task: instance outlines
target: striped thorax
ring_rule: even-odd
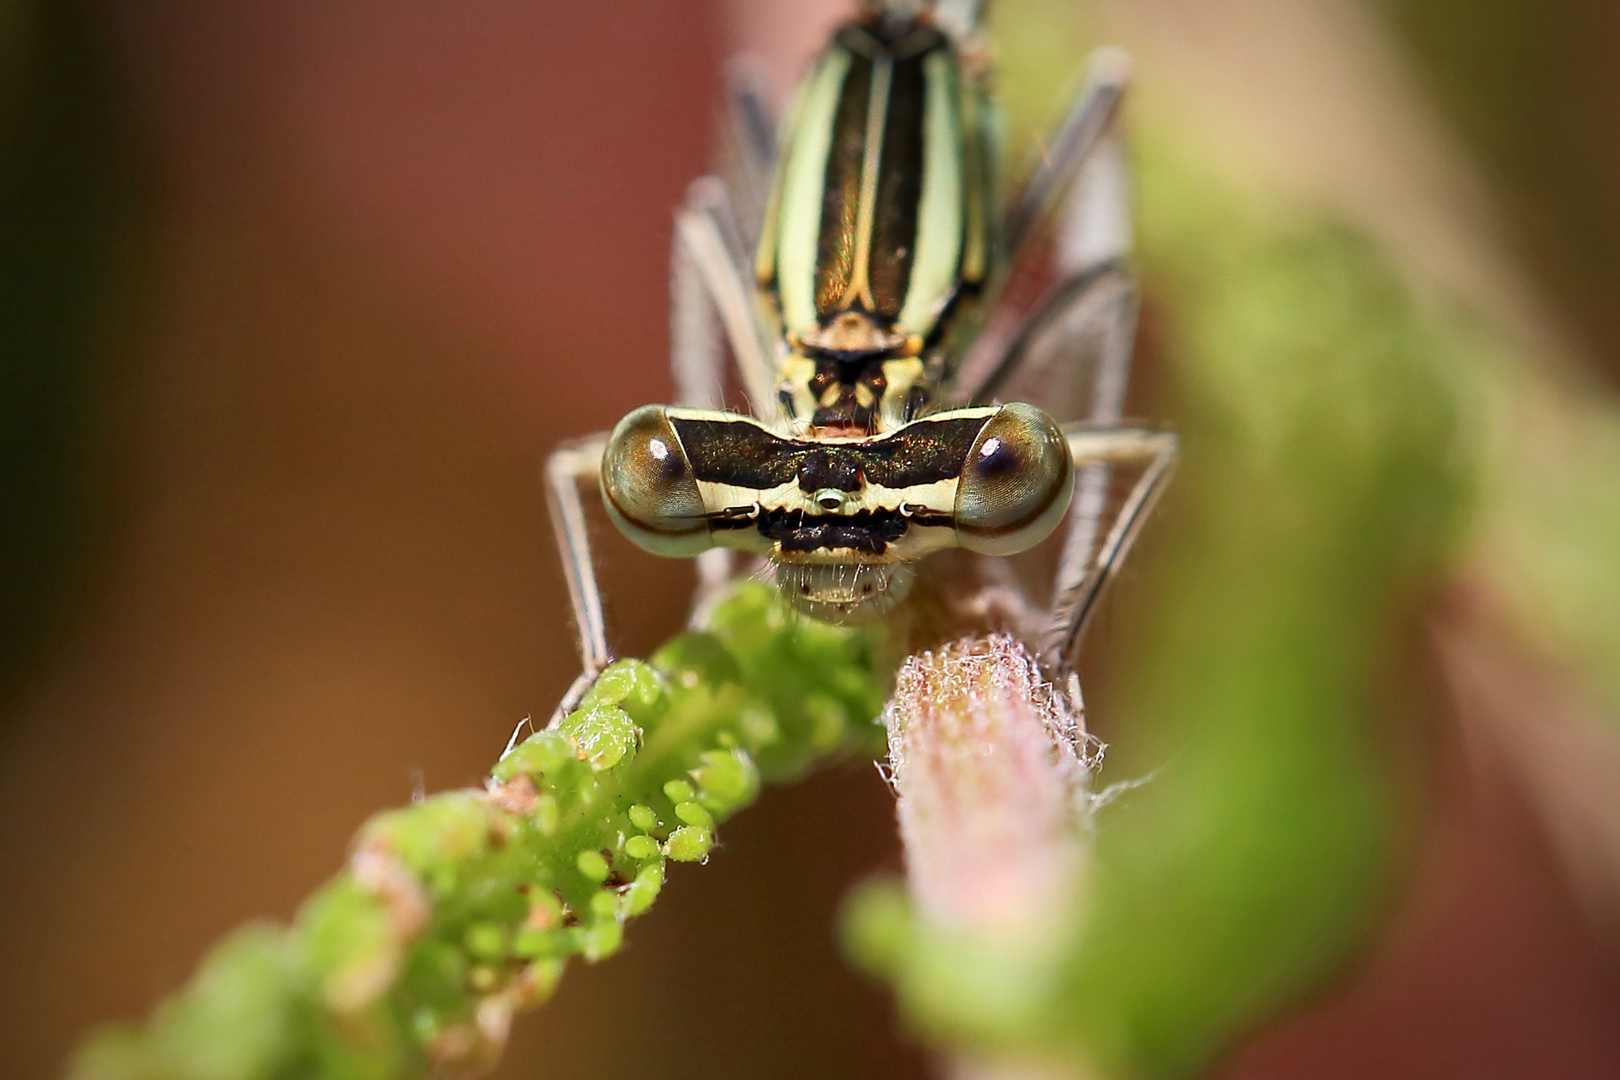
[[[980,77],[968,69],[945,34],[924,22],[873,20],[842,27],[803,84],[793,105],[756,266],[767,316],[788,350],[779,377],[779,425],[797,434],[868,435],[892,430],[927,411],[946,372],[944,345],[949,331],[983,284],[992,246],[986,202],[989,185],[988,109]]]

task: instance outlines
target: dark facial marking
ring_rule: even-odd
[[[758,519],[758,529],[762,536],[779,544],[784,552],[802,553],[825,549],[846,549],[881,556],[889,544],[900,540],[911,527],[939,526],[948,528],[952,522],[948,515],[920,514],[904,517],[893,511],[864,511],[849,515],[807,515],[801,512],[780,510],[765,513]]]
[[[858,205],[864,154],[866,123],[874,66],[869,54],[854,52],[833,120],[833,135],[824,177],[823,202],[815,282],[815,302],[818,315],[825,318],[843,297],[854,274]]]
[[[961,418],[948,420],[922,422],[903,429],[891,438],[859,445],[868,481],[892,488],[906,487],[955,478],[961,474],[968,453],[988,419]]]
[[[762,490],[798,480],[805,459],[822,454],[828,464],[815,466],[833,477],[854,475],[884,487],[899,488],[958,478],[969,452],[988,418],[965,418],[920,422],[885,439],[845,444],[832,444],[781,439],[750,420],[669,418],[680,439],[696,479]]]
[[[905,300],[915,253],[923,176],[923,131],[925,104],[924,53],[895,61],[876,190],[876,203],[868,273],[877,317],[890,322],[898,317]]]
[[[849,492],[858,491],[862,485],[861,462],[846,454],[837,455],[823,450],[817,450],[803,456],[798,467],[798,482],[800,489],[807,494],[829,488]]]

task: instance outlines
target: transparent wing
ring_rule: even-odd
[[[1117,263],[1105,262],[1051,284],[1039,306],[1004,340],[995,366],[989,369],[973,396],[973,402],[1024,401],[1043,408],[1061,423],[1078,422],[1105,423],[1119,421],[1127,387],[1137,319],[1137,289],[1134,277]]]
[[[1051,612],[1051,623],[1043,628],[1043,660],[1055,667],[1071,657],[1108,586],[1128,565],[1125,556],[1164,488],[1176,456],[1176,437],[1156,430],[1118,425],[1066,425],[1078,467],[1073,502],[1063,530],[1052,541],[1003,561],[1026,594],[1042,612]]]
[[[1115,50],[1103,50],[1093,57],[1087,85],[1061,126],[1026,171],[1027,178],[1010,204],[1004,228],[1006,263],[995,284],[983,326],[957,373],[957,395],[965,401],[1022,400],[1041,406],[1061,421],[1117,421],[1127,383],[1136,312],[1136,292],[1125,264],[1131,244],[1128,181],[1123,143],[1114,123],[1125,76],[1125,62]]]
[[[725,94],[716,150],[716,168],[729,196],[730,227],[748,261],[742,268],[750,272],[752,255],[757,246],[770,197],[776,158],[776,126],[768,101],[769,77],[764,65],[754,57],[744,56],[729,60],[725,70]]]

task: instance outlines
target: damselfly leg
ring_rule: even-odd
[[[1082,409],[1091,420],[1064,425],[1076,473],[1075,489],[1052,591],[1052,608],[1039,659],[1054,672],[1072,661],[1101,592],[1117,571],[1167,482],[1178,451],[1175,435],[1146,428],[1120,425],[1119,418],[1137,316],[1136,287],[1130,274],[1111,262],[1077,274],[1054,290],[1050,300],[1027,321],[991,374],[981,400],[997,397],[997,386],[1052,381],[1089,369],[1092,384],[1082,389],[1090,402]],[[1122,501],[1110,503],[1113,482],[1121,471],[1135,477]],[[1076,363],[1087,356],[1091,365]]]
[[[771,343],[756,315],[752,294],[751,259],[738,234],[746,214],[737,210],[731,187],[712,175],[691,184],[686,205],[677,215],[671,267],[671,342],[678,403],[701,408],[720,408],[724,403],[724,356],[729,347],[751,409],[759,416],[771,407],[775,374]],[[733,577],[736,555],[726,548],[714,548],[696,555],[698,584],[690,618],[699,623]],[[730,142],[747,142],[754,169],[761,166],[760,125],[767,122],[754,83],[732,83],[731,127],[737,129]],[[768,197],[769,173],[764,180]]]
[[[1116,49],[1102,49],[1090,57],[1086,82],[1056,132],[1032,155],[1028,176],[1007,212],[1002,238],[1007,252],[992,308],[956,374],[957,397],[972,402],[1015,399],[1030,391],[1067,421],[1071,410],[1094,422],[1117,420],[1128,378],[1136,315],[1134,281],[1126,268],[1132,239],[1129,174],[1123,141],[1117,126],[1118,108],[1128,74],[1128,63]],[[1116,316],[1094,324],[1120,330],[1096,353],[1030,356],[1031,341],[1084,296],[1090,304],[1112,296],[1123,306]],[[1067,387],[1048,387],[1049,375],[1066,375],[1072,380],[1090,375],[1094,391],[1064,404]],[[1009,378],[1015,370],[1023,372],[1022,386]]]
[[[677,214],[671,261],[671,364],[679,405],[714,409],[723,403],[725,356],[733,356],[746,395],[755,409],[767,408],[772,389],[772,371],[767,342],[755,317],[745,267],[749,264],[731,230],[734,217],[724,185],[714,177],[703,177],[689,186],[687,202]],[[546,474],[550,510],[579,639],[582,672],[558,707],[559,716],[571,710],[597,675],[613,658],[607,635],[602,597],[592,553],[582,487],[597,488],[607,433],[599,433],[561,446],[547,459]],[[733,576],[733,552],[716,547],[697,556],[698,588],[694,612],[701,612]]]
[[[680,403],[701,407],[718,407],[721,396],[723,355],[713,334],[691,335],[685,328],[696,322],[717,319],[725,344],[730,349],[752,410],[763,415],[774,397],[775,357],[756,315],[747,260],[731,227],[734,217],[725,185],[715,177],[703,177],[689,186],[687,202],[677,214],[672,259],[672,358]]]
[[[1118,571],[1167,483],[1178,454],[1178,441],[1173,434],[1148,428],[1119,427],[1108,429],[1069,429],[1065,433],[1082,486],[1089,471],[1121,466],[1141,467],[1141,473],[1113,517],[1107,533],[1100,545],[1081,531],[1087,527],[1087,509],[1081,503],[1082,489],[1076,496],[1070,526],[1056,576],[1049,624],[1039,657],[1048,671],[1059,671],[1071,663],[1103,589]]]
[[[1104,588],[1116,573],[1167,482],[1177,454],[1177,441],[1171,433],[1120,425],[1138,317],[1138,290],[1126,263],[1131,241],[1128,167],[1116,118],[1129,67],[1121,53],[1105,48],[1091,57],[1086,84],[1056,133],[1045,144],[1009,214],[1006,232],[1011,248],[1002,294],[960,375],[960,394],[975,405],[997,400],[1038,400],[1061,415],[1083,418],[1064,425],[1076,472],[1075,492],[1054,577],[1051,608],[1039,658],[1054,673],[1072,662]],[[1111,501],[1113,482],[1121,472],[1135,477],[1122,500]]]
[[[1043,221],[1058,213],[1064,198],[1086,167],[1115,133],[1119,106],[1129,78],[1129,62],[1120,50],[1104,47],[1088,57],[1086,83],[1055,132],[1037,147],[1028,170],[1029,176],[1007,214],[1006,241],[1015,261],[1026,240],[1038,231]]]
[[[725,74],[725,105],[719,141],[720,174],[730,195],[737,230],[750,256],[758,245],[760,228],[766,217],[776,163],[776,127],[768,102],[769,75],[755,57],[736,57],[727,64]]]
[[[596,677],[612,659],[607,637],[602,600],[589,542],[589,526],[581,493],[581,483],[598,481],[606,435],[599,434],[564,444],[549,455],[545,470],[549,511],[562,564],[578,637],[582,670],[559,705],[553,720],[572,711]]]

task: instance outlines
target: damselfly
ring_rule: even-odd
[[[835,622],[882,617],[905,598],[920,561],[950,547],[994,557],[1028,551],[1068,520],[1040,657],[1053,674],[1067,666],[1102,587],[1120,564],[1167,479],[1177,451],[1173,435],[1119,422],[1136,321],[1136,286],[1125,265],[1130,235],[1126,167],[1115,115],[1125,79],[1122,58],[1108,50],[1093,56],[1085,89],[1008,200],[999,196],[996,117],[980,28],[949,5],[908,5],[870,3],[837,30],[799,88],[778,138],[758,79],[739,74],[728,83],[724,175],[697,181],[677,219],[672,285],[672,357],[679,405],[638,408],[611,431],[558,449],[547,467],[553,509],[585,666],[566,708],[610,659],[580,482],[596,483],[610,518],[633,542],[656,554],[699,558],[701,589],[712,592],[730,578],[734,551],[766,559],[786,600],[809,616]],[[721,409],[727,353],[749,402],[750,416]],[[1136,475],[1122,501],[1107,496],[1121,472]],[[1067,401],[1066,417],[1018,401]]]

